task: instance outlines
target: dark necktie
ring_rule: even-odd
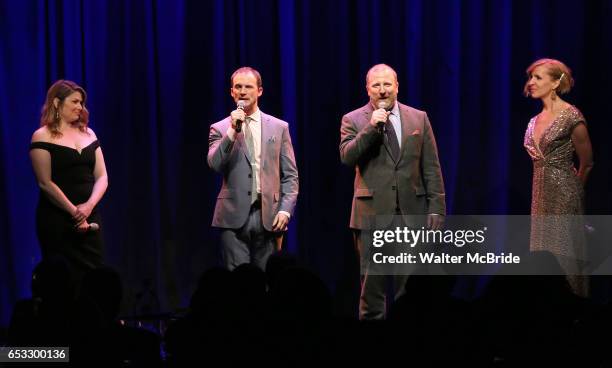
[[[396,162],[398,160],[400,152],[400,149],[398,141],[394,127],[391,121],[388,121],[385,125],[385,132],[391,152],[393,158]]]

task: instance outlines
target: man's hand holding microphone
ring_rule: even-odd
[[[241,132],[242,128],[242,123],[245,121],[246,117],[246,113],[244,112],[244,108],[246,104],[244,100],[239,100],[237,103],[237,109],[231,112],[231,115],[230,113],[232,127],[237,133]]]
[[[386,123],[390,114],[390,112],[386,110],[387,106],[387,101],[378,101],[377,105],[378,109],[373,112],[370,122],[370,124],[378,129],[382,133],[384,130],[384,126]]]

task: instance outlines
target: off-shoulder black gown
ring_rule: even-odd
[[[36,216],[36,227],[38,239],[41,247],[43,259],[59,255],[65,257],[72,267],[77,277],[88,270],[101,266],[103,258],[103,246],[101,230],[78,233],[75,228],[75,224],[70,214],[53,204],[46,194],[41,191]],[[95,151],[100,146],[97,139],[79,152],[75,149],[66,146],[44,142],[32,142],[29,149],[43,149],[49,152],[51,156],[51,174],[52,180],[63,192],[70,201],[76,205],[86,202],[91,195],[95,181],[94,170],[96,160]],[[100,217],[96,207],[87,219],[88,223],[96,223],[100,225]]]

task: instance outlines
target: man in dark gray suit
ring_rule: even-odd
[[[360,254],[362,281],[359,308],[360,319],[383,319],[385,314],[385,276],[368,273],[372,264],[369,250],[372,231],[379,225],[382,217],[426,215],[427,227],[437,229],[442,226],[446,209],[444,187],[435,139],[427,114],[397,101],[399,86],[396,71],[384,64],[378,64],[369,69],[366,78],[366,89],[370,100],[366,105],[343,116],[341,123],[340,157],[343,163],[355,168],[354,193],[350,223],[356,247]],[[395,299],[402,294],[407,275],[395,275]]]
[[[230,116],[210,126],[209,140],[208,165],[214,170],[223,175],[223,183],[217,199],[212,225],[221,229],[222,254],[226,267],[231,270],[243,263],[252,263],[263,269],[269,256],[276,250],[280,250],[283,235],[296,204],[298,193],[298,173],[287,123],[264,113],[258,108],[258,99],[263,93],[261,76],[254,68],[244,67],[237,70],[232,74],[230,94],[239,107],[231,112]]]

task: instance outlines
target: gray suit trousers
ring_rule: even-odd
[[[221,236],[222,255],[225,267],[230,271],[244,263],[251,263],[265,271],[266,263],[271,254],[280,249],[280,245],[282,242],[283,233],[276,233],[265,230],[262,221],[262,217],[260,201],[251,206],[250,212],[244,225],[238,229],[222,229]]]

